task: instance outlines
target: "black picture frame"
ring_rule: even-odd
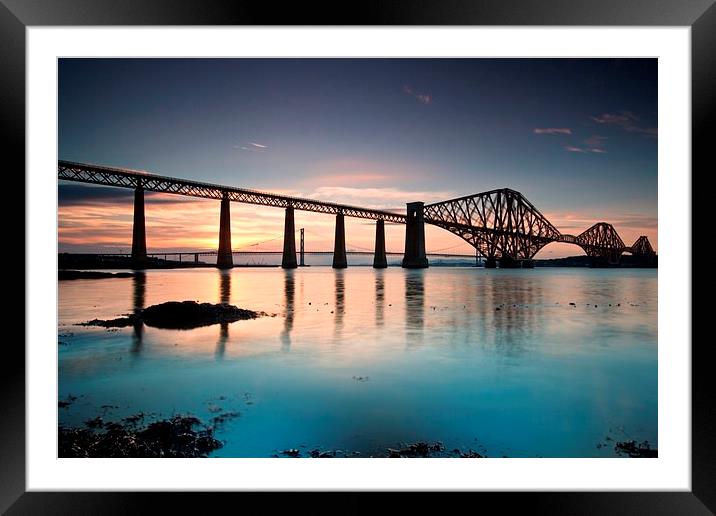
[[[24,174],[25,166],[25,28],[29,26],[74,25],[452,25],[690,26],[692,42],[692,169],[705,169],[709,155],[708,129],[713,129],[716,98],[716,0],[520,0],[364,1],[350,5],[339,2],[324,3],[225,0],[0,0],[0,104],[3,133],[3,150],[6,178],[15,170],[15,179],[23,178],[15,188],[31,195],[25,188]],[[498,503],[501,511],[519,509],[552,514],[713,514],[716,510],[716,448],[712,442],[716,434],[713,397],[714,377],[709,357],[710,339],[692,339],[692,490],[688,492],[556,493],[475,493],[482,507],[485,502]],[[6,339],[0,374],[2,409],[0,420],[0,510],[9,514],[140,514],[154,510],[184,512],[209,509],[207,496],[219,496],[224,500],[211,499],[213,505],[249,494],[163,493],[125,493],[25,492],[25,353],[14,339]],[[349,494],[309,507],[333,512],[374,510],[373,502]],[[694,189],[692,172],[692,207],[707,205],[708,188]],[[698,235],[707,222],[692,212],[692,235]],[[26,238],[17,227],[6,235],[15,245]],[[693,301],[692,322],[706,308]],[[422,503],[422,496],[412,495],[409,500]],[[301,499],[290,502],[294,507],[304,503]],[[706,289],[705,282],[696,288]]]

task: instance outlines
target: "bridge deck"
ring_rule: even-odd
[[[147,191],[166,193],[219,200],[226,196],[232,201],[260,205],[278,207],[292,207],[297,210],[309,211],[330,214],[342,213],[346,216],[376,220],[380,219],[395,223],[405,223],[405,215],[388,211],[370,209],[335,203],[318,201],[311,199],[275,194],[254,190],[213,184],[162,176],[140,171],[64,161],[60,160],[58,164],[58,179],[62,180],[133,189],[141,185]]]

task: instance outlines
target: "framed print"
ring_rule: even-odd
[[[26,348],[9,347],[3,367],[2,509],[9,513],[142,512],[149,501],[186,510],[201,499],[158,493],[282,491],[461,491],[544,513],[710,513],[714,510],[712,382],[707,353],[692,329],[692,235],[704,222],[690,211],[707,189],[692,191],[693,167],[704,166],[707,129],[712,121],[716,9],[710,1],[589,5],[585,2],[465,2],[368,4],[350,17],[314,7],[298,11],[235,3],[158,2],[120,7],[103,2],[2,2],[3,113],[14,170],[25,170]]]

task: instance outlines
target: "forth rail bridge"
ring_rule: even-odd
[[[64,161],[58,162],[58,180],[134,189],[133,233],[131,257],[133,268],[140,269],[147,265],[144,192],[149,191],[220,200],[219,239],[216,264],[220,269],[233,267],[230,221],[230,201],[283,208],[285,213],[282,260],[281,267],[289,269],[298,267],[295,240],[294,209],[336,215],[335,235],[332,267],[347,268],[344,216],[376,220],[376,231],[373,268],[387,268],[384,222],[406,225],[402,268],[427,268],[429,264],[426,251],[424,224],[432,224],[451,232],[468,242],[485,261],[485,267],[516,268],[533,266],[533,258],[540,249],[552,242],[564,242],[580,246],[596,265],[618,264],[622,253],[629,253],[646,262],[654,258],[655,253],[647,237],[642,235],[630,246],[626,246],[612,225],[605,222],[598,222],[578,235],[563,234],[540,213],[521,193],[507,188],[494,190],[426,205],[422,202],[409,202],[405,214],[282,195],[248,189],[206,183],[151,174],[141,171]]]

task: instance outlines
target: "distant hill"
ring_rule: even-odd
[[[552,259],[535,259],[534,262],[535,267],[588,267],[592,266],[592,258],[584,255]],[[634,267],[647,268],[654,268],[658,267],[658,255],[651,259],[645,260],[642,258],[624,254],[621,257],[619,265],[611,265],[611,267],[634,268]]]

